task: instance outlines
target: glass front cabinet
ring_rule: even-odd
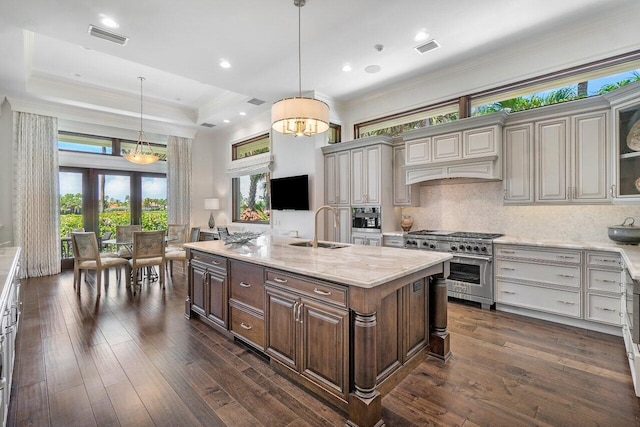
[[[640,202],[640,81],[617,90],[610,100],[612,108],[613,128],[614,164],[614,180],[610,190],[614,203]]]

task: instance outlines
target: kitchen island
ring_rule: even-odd
[[[429,354],[446,360],[450,356],[447,316],[446,278],[449,273],[450,254],[367,246],[341,244],[333,248],[311,248],[291,245],[303,243],[298,239],[262,236],[247,245],[227,245],[222,241],[186,243],[189,261],[189,294],[186,301],[185,316],[198,318],[215,329],[256,349],[268,357],[274,369],[349,413],[347,425],[364,427],[383,426],[381,397],[389,391]]]

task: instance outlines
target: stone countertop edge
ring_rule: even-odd
[[[494,244],[507,244],[552,247],[583,250],[602,251],[615,252],[620,253],[631,276],[635,280],[640,280],[640,246],[636,245],[619,245],[614,242],[590,241],[579,241],[581,240],[572,241],[536,239],[505,235],[499,238],[493,240]]]
[[[260,236],[249,244],[243,245],[226,245],[221,240],[187,243],[183,245],[188,248],[277,269],[346,285],[364,288],[372,288],[398,278],[403,277],[451,259],[452,255],[448,253],[406,250],[401,248],[344,244],[343,248],[336,249],[297,247],[288,244],[302,240],[293,238],[270,236]]]
[[[393,231],[389,232],[383,232],[382,235],[384,236],[388,236],[403,237],[406,233],[402,231]]]
[[[17,269],[20,251],[20,248],[16,247],[4,247],[0,249],[0,286],[2,286],[0,293],[0,299],[5,297],[5,292],[9,289],[15,270]]]

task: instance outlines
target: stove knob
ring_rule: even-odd
[[[481,249],[481,251],[486,252],[487,250],[487,248],[483,246]]]
[[[466,245],[466,249],[470,251],[472,248],[469,244],[467,247]]]
[[[458,248],[457,247],[452,245],[451,248],[452,251],[457,251]]]
[[[459,248],[460,250],[464,250],[465,248],[465,246],[464,245],[460,245]]]
[[[430,246],[429,245],[428,242],[423,242],[422,245],[426,247]]]
[[[436,247],[436,245],[434,244],[430,244],[429,247],[431,249],[435,249]]]
[[[474,246],[473,250],[476,251],[480,250],[479,249],[479,247],[478,246]],[[485,248],[484,248],[485,250],[487,249]]]

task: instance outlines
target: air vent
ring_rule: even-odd
[[[257,105],[255,106],[261,105],[265,103],[265,101],[259,99],[253,98],[249,100],[246,102],[250,104]]]
[[[418,53],[422,54],[440,47],[440,46],[435,39],[421,45],[417,46],[414,48]]]
[[[212,128],[216,126],[215,124],[207,123],[203,123],[199,126],[207,127],[208,128]]]
[[[123,46],[127,44],[129,38],[99,27],[93,25],[89,25],[88,32],[91,35]]]

